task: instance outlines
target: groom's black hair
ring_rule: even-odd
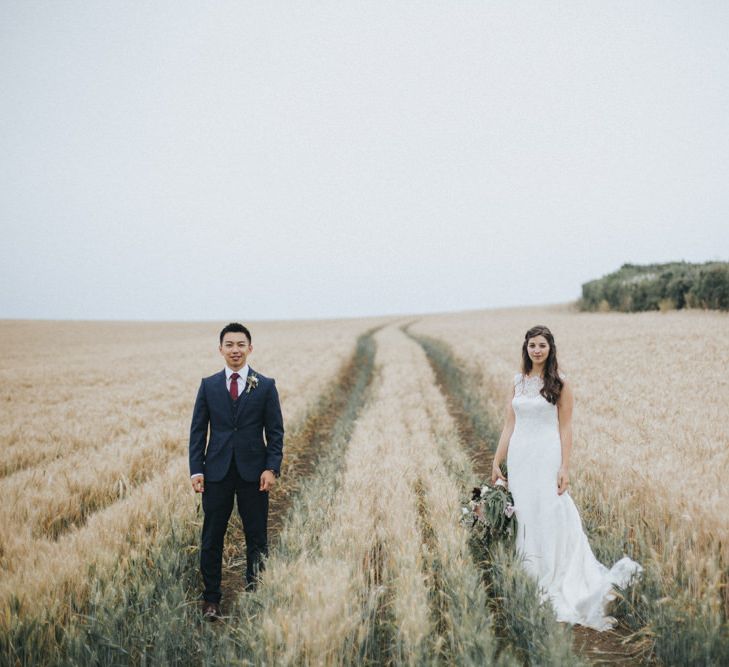
[[[220,345],[222,346],[223,339],[226,333],[230,332],[234,332],[243,333],[247,336],[249,343],[252,343],[252,338],[250,332],[247,327],[239,323],[230,323],[223,328],[220,333]]]

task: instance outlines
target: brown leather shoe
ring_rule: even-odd
[[[202,614],[204,619],[210,621],[216,621],[222,619],[222,614],[220,609],[220,605],[217,603],[207,601],[203,601],[202,606]]]

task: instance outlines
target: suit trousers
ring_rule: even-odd
[[[250,482],[242,479],[239,474],[233,457],[228,472],[223,480],[216,482],[204,481],[205,489],[202,495],[204,517],[201,547],[200,563],[204,584],[203,600],[219,603],[221,598],[221,575],[224,538],[236,496],[237,504],[244,531],[246,546],[246,583],[255,585],[259,571],[263,569],[263,559],[267,554],[267,521],[269,493],[259,491],[259,481]]]

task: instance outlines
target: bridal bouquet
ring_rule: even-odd
[[[493,486],[487,483],[473,489],[471,498],[462,509],[461,523],[472,530],[480,537],[489,543],[495,540],[512,540],[516,534],[516,520],[512,494],[508,490],[504,481],[500,479]]]

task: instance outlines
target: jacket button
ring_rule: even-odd
[[[236,427],[234,427],[234,431],[237,431],[239,429]]]

